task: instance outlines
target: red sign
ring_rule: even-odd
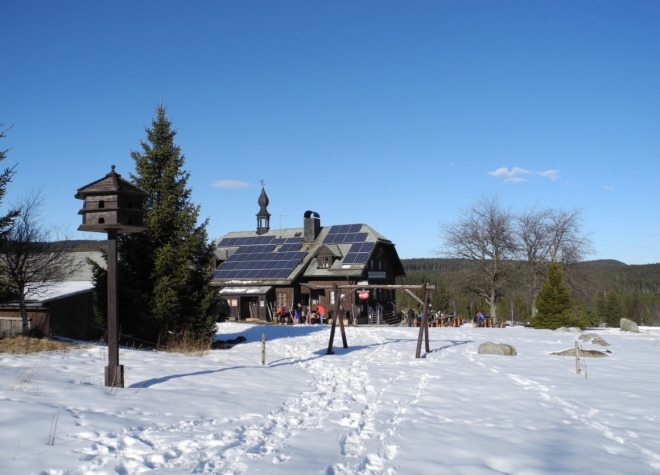
[[[358,293],[358,297],[363,300],[365,300],[369,298],[369,292],[367,291],[362,291]]]

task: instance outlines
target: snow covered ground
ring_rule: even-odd
[[[122,349],[119,360],[126,367],[126,389],[112,389],[102,386],[107,349],[95,346],[59,353],[13,356],[0,353],[0,473],[5,475],[209,473],[226,474],[278,473],[345,474],[659,474],[660,466],[660,328],[641,328],[639,335],[604,329],[597,333],[611,344],[608,358],[586,359],[582,374],[576,374],[574,358],[548,355],[552,352],[572,348],[579,334],[519,328],[430,328],[431,352],[419,360],[414,358],[418,329],[398,327],[347,328],[348,349],[342,348],[340,332],[335,335],[335,355],[325,356],[330,331],[328,326],[266,326],[226,323],[218,325],[219,340],[245,335],[249,342],[200,357]],[[478,345],[486,340],[514,345],[519,355],[511,357],[476,354]],[[261,333],[267,334],[267,365],[261,366]],[[582,342],[583,348],[603,350],[600,346]]]

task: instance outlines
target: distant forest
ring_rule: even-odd
[[[595,260],[574,264],[565,268],[566,280],[575,298],[582,304],[589,314],[591,325],[606,324],[617,327],[620,318],[625,317],[644,325],[660,325],[660,264],[630,265],[614,260]],[[399,279],[399,283],[413,284],[430,283],[437,286],[431,297],[434,309],[464,315],[473,315],[478,310],[487,311],[487,306],[482,298],[467,291],[455,283],[460,280],[454,277],[471,262],[455,259],[428,258],[424,259],[402,259],[407,276]],[[520,284],[522,276],[516,273],[516,263],[512,263],[512,269],[507,279],[508,283],[498,303],[498,315],[506,315],[506,319],[525,322],[531,316],[530,296],[525,294],[525,286]],[[401,291],[397,296],[397,305],[401,308],[418,306],[414,300]]]

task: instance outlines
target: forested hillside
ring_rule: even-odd
[[[566,279],[574,296],[588,312],[591,324],[596,325],[603,323],[616,326],[621,317],[629,318],[640,324],[660,325],[660,264],[630,265],[614,260],[596,260],[583,262],[566,267]],[[431,296],[434,308],[465,315],[472,315],[479,309],[487,309],[483,299],[469,292],[459,284],[461,275],[472,263],[457,259],[428,258],[402,260],[407,276],[400,279],[400,283],[432,283],[438,287]],[[523,266],[512,263],[507,285],[498,302],[498,314],[517,321],[527,321],[531,314],[531,298],[522,282],[523,274],[515,269]],[[415,302],[404,293],[399,293],[396,298],[399,308],[415,306]]]

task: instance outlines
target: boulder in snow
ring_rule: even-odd
[[[598,335],[595,333],[585,333],[580,336],[579,339],[585,342],[587,342],[591,341],[591,343],[596,344],[602,346],[609,346],[609,343],[608,343]]]
[[[509,356],[515,356],[517,353],[515,347],[507,344],[501,344],[490,342],[485,342],[480,344],[478,350],[478,354],[489,354]]]
[[[604,339],[599,336],[597,336],[590,342],[601,346],[609,346],[609,342],[608,344]]]
[[[623,317],[620,321],[620,330],[623,331],[635,332],[639,333],[639,329],[636,323],[631,320],[624,318]]]
[[[590,341],[593,337],[594,338],[599,336],[595,333],[585,333],[581,335],[580,335],[579,339],[586,342]]]
[[[603,352],[595,350],[589,350],[579,349],[579,357],[583,357],[598,358],[607,357],[608,355]],[[575,357],[575,348],[565,350],[551,353],[549,355],[566,356],[570,356]]]
[[[563,332],[576,333],[580,333],[581,331],[579,328],[575,327],[568,327],[570,328],[565,327],[561,327],[554,330],[557,332]]]

